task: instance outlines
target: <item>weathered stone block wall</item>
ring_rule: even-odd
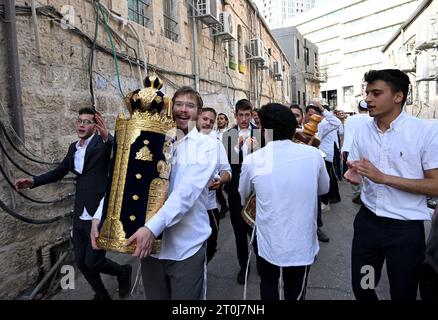
[[[41,159],[49,162],[62,160],[70,143],[77,139],[74,124],[79,108],[91,105],[89,86],[88,64],[90,53],[89,43],[44,16],[38,15],[38,29],[40,37],[41,60],[37,56],[31,16],[21,14],[17,19],[17,32],[22,92],[22,104],[26,147]],[[38,251],[62,238],[68,240],[71,223],[70,217],[48,225],[35,225],[22,222],[0,210],[0,298],[9,299],[18,297],[24,290],[34,288],[42,274]],[[102,112],[107,121],[108,128],[113,129],[116,115],[123,110],[123,101],[117,93],[113,56],[95,51],[94,80],[96,103],[96,108]],[[3,178],[0,183],[1,200],[17,212],[27,217],[35,219],[43,219],[67,213],[73,208],[73,198],[60,203],[47,205],[30,202],[12,192]],[[92,5],[86,1],[68,1],[75,9],[75,22],[80,30],[92,37],[94,33],[95,14]],[[48,201],[62,197],[75,190],[73,183],[60,182],[26,191],[26,194],[35,199]],[[1,142],[6,145],[8,153],[12,155],[20,165],[32,174],[39,174],[55,167],[35,163],[27,160],[13,151],[8,145],[4,136],[0,135]],[[9,83],[5,76],[0,81],[0,100],[6,112],[0,108],[1,118],[6,124],[11,122],[12,111],[9,105]],[[128,64],[120,62],[120,72],[123,84],[133,87],[140,87],[136,68],[130,68]],[[8,73],[9,67],[7,61],[4,23],[0,23],[0,67]],[[0,164],[10,172],[12,180],[28,175],[18,170],[2,155]],[[101,25],[98,42],[110,47],[104,30]],[[66,1],[45,1],[59,10],[65,5]],[[17,5],[26,5],[24,1],[17,1]]]

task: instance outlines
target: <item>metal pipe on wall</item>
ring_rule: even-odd
[[[40,44],[38,26],[38,21],[36,9],[36,0],[32,0],[31,8],[32,14],[32,19],[34,28],[35,42],[37,53],[38,59],[41,60],[41,55]]]
[[[196,2],[197,1],[193,0],[192,7],[192,23],[193,27],[194,47],[194,68],[195,84],[195,88],[198,93],[200,90],[200,73],[199,68],[198,39],[197,27],[196,14]]]
[[[13,109],[12,112],[12,122],[14,129],[20,138],[24,141],[24,130],[22,106],[21,83],[19,64],[18,45],[17,36],[16,21],[15,0],[4,0],[5,16],[4,22],[6,27],[7,45],[9,71],[7,74],[10,86],[10,103]]]

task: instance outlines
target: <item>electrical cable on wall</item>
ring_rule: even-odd
[[[60,163],[58,162],[48,162],[36,159],[29,156],[23,153],[14,142],[13,142],[11,137],[10,137],[8,132],[3,122],[0,119],[0,128],[4,133],[5,136],[9,143],[13,148],[16,151],[21,155],[27,159],[34,162],[47,165],[56,165]],[[30,151],[23,145],[23,148],[29,152],[30,154]],[[22,145],[24,143],[21,141]]]
[[[110,29],[109,25],[108,24],[108,16],[101,7],[99,2],[98,1],[95,3],[97,11],[96,13],[99,18],[99,13],[101,14],[103,18],[102,18],[105,29],[106,33],[107,31],[108,38],[112,48],[113,56],[118,84],[121,97],[123,99],[125,96],[123,92],[120,80],[119,68],[118,63],[117,55],[117,51],[115,47]]]
[[[22,172],[30,176],[34,177],[35,175],[30,173],[26,170],[24,169],[17,163],[13,160],[6,150],[0,138],[0,148],[5,156],[6,156],[9,161],[18,169]]]
[[[21,192],[17,192],[15,189],[15,185],[14,184],[9,178],[4,170],[4,169],[0,164],[0,172],[3,176],[10,187],[21,196],[26,199],[33,202],[43,204],[58,203],[70,198],[75,194],[71,193],[68,193],[67,196],[58,199],[46,201],[42,200],[37,200],[30,197],[26,195]]]
[[[95,25],[94,40],[93,38],[91,49],[89,61],[89,89],[90,91],[92,108],[95,109],[95,98],[93,84],[93,70],[94,58],[94,54],[96,47],[96,43],[98,34],[99,18],[97,14],[96,15]]]
[[[13,138],[20,143],[23,149],[31,155],[38,158],[45,164],[52,165],[56,165],[60,163],[56,162],[44,162],[39,155],[37,155],[26,147],[24,142],[21,138],[16,132],[13,127],[10,123],[4,124],[6,123],[3,123],[0,115],[0,122],[4,127],[5,128],[2,128],[4,132],[8,137],[8,141],[12,141],[12,138],[9,137],[9,133],[7,128],[6,127],[8,127],[10,132],[13,134]],[[8,116],[8,114],[3,104],[0,99],[0,106],[2,110],[2,114],[6,119]]]
[[[147,67],[142,60],[134,59],[127,54],[119,53],[120,52],[114,53],[112,49],[106,47],[96,42],[95,46],[97,50],[102,52],[114,56],[114,54],[117,58],[134,65],[138,65],[141,67],[154,70],[158,73],[184,77],[190,79],[194,79],[194,75],[175,71],[166,69],[159,66],[153,64],[147,63]],[[50,6],[43,6],[37,8],[37,13],[45,16],[50,18],[54,22],[60,25],[62,25],[61,21],[63,17],[54,7]],[[91,45],[93,45],[93,39],[75,26],[69,25],[68,31],[78,35],[85,40]],[[30,7],[22,6],[16,6],[18,12],[23,15],[31,15]],[[227,84],[216,81],[212,82],[224,87],[227,87],[234,90],[244,92],[246,95],[248,90],[247,90],[233,86],[227,86]],[[209,81],[204,78],[200,78],[201,81]],[[0,6],[0,14],[4,14],[3,13]]]
[[[52,218],[42,219],[38,220],[38,219],[29,218],[19,213],[18,213],[10,208],[0,199],[0,208],[7,213],[13,217],[17,219],[27,223],[40,225],[41,224],[49,224],[60,220],[67,217],[71,217],[74,211],[73,210],[68,213],[63,214]]]

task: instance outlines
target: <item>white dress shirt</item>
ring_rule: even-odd
[[[211,234],[211,229],[206,207],[208,198],[208,184],[212,176],[217,163],[217,142],[209,136],[200,133],[194,127],[187,135],[177,142],[169,183],[169,196],[163,206],[145,225],[156,237],[163,232],[160,253],[152,255],[157,258],[180,261],[190,257],[198,251]],[[104,200],[103,198],[93,218],[101,220]]]
[[[382,133],[374,120],[357,128],[349,155],[348,160],[360,160],[366,158],[383,173],[408,179],[424,179],[424,170],[428,170],[438,168],[438,125],[408,115],[403,111],[390,125],[389,129]],[[361,199],[365,206],[378,216],[402,220],[430,220],[430,214],[427,207],[426,196],[407,192],[382,184],[377,184],[364,177]]]
[[[256,194],[256,220],[258,251],[260,256],[272,264],[279,266],[303,266],[312,264],[319,250],[317,235],[317,196],[327,193],[329,189],[329,178],[324,161],[318,149],[306,145],[294,143],[289,140],[271,141],[263,148],[251,154],[243,161],[239,184],[239,191],[243,206],[253,190]]]
[[[231,178],[232,173],[231,172],[231,167],[229,163],[225,148],[223,144],[220,139],[214,138],[212,138],[216,141],[217,145],[217,165],[215,169],[213,177],[210,179],[214,179],[214,176],[219,175],[223,172],[228,172]],[[209,190],[208,197],[207,210],[211,210],[217,208],[218,208],[216,198],[216,190]],[[208,136],[212,137],[212,135]]]
[[[237,126],[238,134],[239,138],[243,136],[243,137],[247,138],[246,139],[241,148],[242,154],[243,159],[247,158],[246,157],[250,152],[249,145],[248,147],[249,140],[247,139],[251,138],[252,131],[252,127],[253,126],[249,125],[248,129],[241,129],[240,126]],[[239,150],[238,146],[234,146],[234,151],[239,154]]]
[[[208,184],[216,167],[217,161],[217,142],[206,135],[200,133],[194,127],[187,135],[177,142],[176,149],[176,160],[172,166],[169,189],[169,196],[163,206],[145,225],[155,236],[162,235],[161,251],[154,256],[160,259],[167,259],[180,261],[190,257],[198,251],[211,234],[211,229],[207,212]]]
[[[91,141],[95,134],[92,135],[92,136],[85,140],[83,145],[81,146],[78,141],[76,144],[76,150],[74,154],[74,169],[78,174],[82,174],[84,165],[84,161],[87,147],[88,147],[90,141]],[[92,216],[90,216],[85,207],[84,208],[83,212],[79,218],[79,219],[84,220],[92,220]]]
[[[368,115],[368,113],[365,114],[361,113],[363,114],[358,114],[348,117],[345,122],[344,127],[344,140],[342,148],[342,152],[350,152],[353,139],[354,136],[357,129],[363,124],[369,122],[373,120],[373,118]]]
[[[338,139],[336,139],[336,144],[338,148],[339,149],[340,149],[340,145],[339,144],[344,135],[344,125],[341,120],[341,124],[338,129],[337,132]]]
[[[323,112],[324,118],[318,125],[318,130],[317,135],[321,142],[319,148],[320,150],[324,152],[326,156],[325,159],[330,162],[333,162],[334,152],[334,146],[335,142],[338,146],[338,140],[337,131],[341,125],[341,121],[331,112],[326,110]]]
[[[226,130],[227,131],[226,127],[225,129],[217,129],[215,132],[216,138],[220,140],[221,142],[222,140],[223,134]]]

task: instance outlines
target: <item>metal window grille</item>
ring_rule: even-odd
[[[174,1],[172,0],[164,0],[163,2],[163,6],[164,26],[165,36],[173,41],[177,41],[178,40],[178,36],[177,29],[178,23],[175,19],[175,17],[173,13]]]
[[[150,5],[150,0],[129,0],[128,3],[128,19],[139,24],[143,26],[148,27],[148,26],[150,19],[148,14],[148,10]]]

